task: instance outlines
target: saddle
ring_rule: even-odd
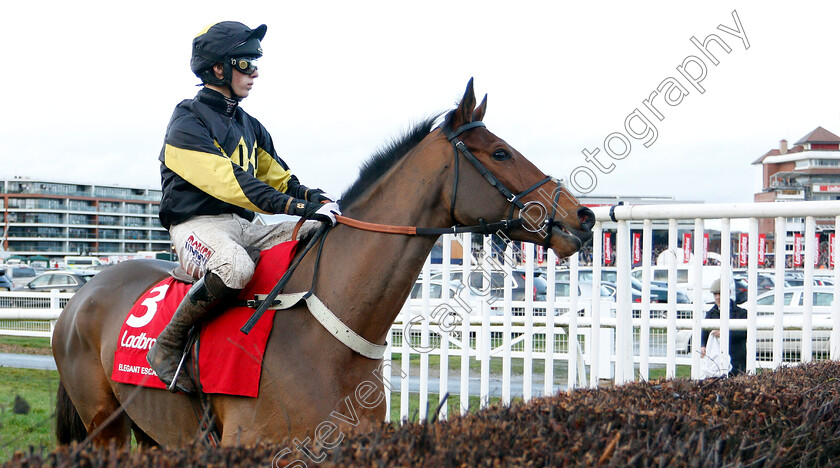
[[[254,309],[246,304],[256,296],[269,292],[286,270],[296,251],[299,241],[288,241],[261,252],[253,278],[233,304],[226,304],[228,308],[194,330],[195,337],[183,367],[202,393],[217,393],[242,396],[257,397],[265,347],[273,324],[274,311],[265,314],[247,335],[239,331],[254,313]],[[112,381],[156,388],[165,387],[148,365],[145,356],[157,336],[166,326],[194,280],[183,272],[173,271],[171,276],[154,285],[138,299],[121,328],[114,360]]]

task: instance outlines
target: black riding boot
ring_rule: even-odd
[[[195,393],[195,388],[182,367],[174,386],[172,384],[177,368],[185,349],[190,328],[210,313],[219,302],[235,294],[239,291],[227,287],[215,273],[209,272],[193,285],[176,310],[170,322],[159,335],[155,343],[147,354],[147,361],[171,392],[180,391],[186,393]]]

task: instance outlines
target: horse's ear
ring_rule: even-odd
[[[485,94],[484,98],[477,108],[473,111],[472,116],[472,121],[482,121],[486,111],[487,101],[487,94]]]
[[[472,115],[476,101],[473,86],[473,79],[470,77],[465,93],[458,106],[454,111],[452,117],[450,124],[451,128],[455,129],[463,125],[472,121]]]

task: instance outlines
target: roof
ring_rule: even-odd
[[[840,137],[820,126],[803,137],[789,148],[787,153],[796,153],[804,151],[804,144],[840,144]],[[775,156],[781,156],[782,154],[778,148],[769,151],[751,163],[753,165],[764,163],[767,158]]]
[[[814,158],[815,159],[826,159],[835,160],[840,159],[840,151],[830,150],[820,150],[802,151],[801,149],[798,151],[790,151],[785,154],[767,154],[761,158],[760,163],[765,164],[775,164],[787,162],[798,161]],[[796,148],[802,148],[801,146]]]
[[[789,154],[799,153],[804,151],[804,148],[801,146],[795,146],[789,149],[785,155],[782,155],[779,149],[774,149],[770,150],[766,153],[750,164],[752,165],[761,164],[767,159],[774,156],[786,156]],[[800,157],[794,157],[790,160],[800,159]],[[772,161],[775,162],[783,162],[781,161]]]
[[[794,146],[808,143],[815,144],[821,144],[840,143],[840,137],[832,133],[820,126],[802,138],[794,144]]]

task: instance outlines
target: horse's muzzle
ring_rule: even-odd
[[[592,239],[592,232],[596,219],[594,214],[590,208],[581,206],[577,213],[580,226],[580,230],[575,230],[574,234],[579,238],[582,244],[584,244]]]

